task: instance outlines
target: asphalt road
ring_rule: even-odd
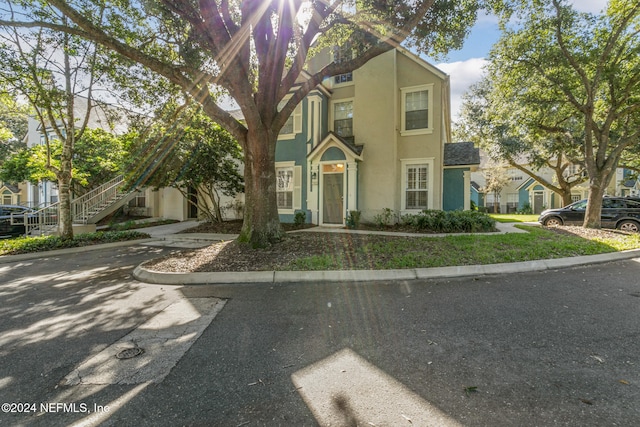
[[[130,274],[136,264],[170,249],[134,246],[0,266],[0,394],[2,403],[38,403],[38,410],[25,413],[0,413],[0,425],[128,425],[277,426],[350,425],[591,426],[640,426],[640,259],[557,271],[447,280],[380,282],[170,287],[138,283]],[[150,322],[175,302],[202,301],[218,297],[226,304],[177,362],[171,362],[168,374],[155,382],[64,385],[63,379],[79,365],[133,332],[147,329]]]

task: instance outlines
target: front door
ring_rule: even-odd
[[[333,173],[331,174],[324,174],[323,179],[323,224],[343,224],[343,173]]]
[[[539,214],[544,210],[543,207],[543,193],[541,192],[534,192],[533,200],[534,204],[533,211],[534,209],[534,214]]]

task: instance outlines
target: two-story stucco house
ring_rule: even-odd
[[[363,221],[371,220],[387,208],[400,215],[419,212],[425,209],[470,209],[470,171],[479,164],[478,152],[471,143],[451,144],[450,127],[449,76],[405,49],[398,48],[376,57],[355,72],[327,79],[302,101],[281,131],[276,150],[276,170],[279,213],[282,222],[292,222],[295,212],[304,211],[308,221],[319,225],[342,226],[349,211],[360,211]],[[309,68],[312,72],[332,60],[333,53],[327,50],[310,61]]]

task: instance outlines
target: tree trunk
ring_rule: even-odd
[[[604,194],[605,186],[591,180],[589,188],[588,199],[584,220],[583,227],[588,228],[601,228],[601,217],[602,199]]]
[[[615,175],[616,166],[606,166],[603,168],[597,168],[595,164],[588,165],[587,168],[589,176],[589,186],[588,201],[586,209],[583,227],[588,228],[601,228],[601,219],[602,199],[608,186]],[[614,165],[618,163],[613,163],[607,162]]]
[[[71,211],[71,194],[70,190],[71,174],[67,173],[61,172],[58,177],[59,207],[59,234],[64,239],[73,239],[74,235],[73,230],[73,221]]]
[[[561,193],[560,194],[563,200],[563,206],[566,206],[572,203],[572,196],[570,190],[568,191],[564,191]]]
[[[261,248],[266,247],[281,240],[284,235],[280,223],[278,214],[276,192],[275,157],[275,148],[277,136],[260,126],[249,127],[246,143],[244,167],[245,185],[245,208],[243,225],[238,241],[247,243],[254,248]]]

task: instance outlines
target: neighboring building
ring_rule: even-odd
[[[494,203],[498,205],[498,213],[511,213],[529,208],[537,215],[547,208],[562,208],[564,204],[562,197],[525,173],[514,167],[504,166],[503,170],[508,177],[508,183],[502,190],[497,197],[492,193],[484,192],[485,178],[484,174],[488,168],[490,163],[485,153],[480,151],[481,162],[480,166],[472,175],[473,185],[472,198],[477,206],[485,207],[487,211],[493,212]],[[640,184],[637,179],[630,179],[631,171],[620,168],[616,172],[616,176],[605,191],[605,195],[616,196],[640,196]],[[578,201],[587,198],[589,190],[588,182],[586,181],[572,188],[572,201]],[[539,176],[550,182],[557,182],[554,171],[547,167],[537,171]],[[571,175],[576,173],[577,167],[567,169],[566,174]],[[526,166],[524,160],[521,165]]]
[[[359,69],[347,74],[328,79],[309,94],[298,106],[281,132],[276,149],[276,166],[279,213],[282,222],[292,222],[296,211],[305,212],[307,221],[320,225],[343,226],[349,211],[360,211],[362,221],[371,221],[386,208],[398,214],[418,213],[425,209],[469,209],[471,197],[471,172],[479,163],[478,151],[471,143],[451,144],[449,77],[440,70],[404,49],[398,48],[376,57]],[[326,50],[308,64],[311,72],[332,60],[335,53]]]
[[[0,205],[22,205],[22,199],[23,189],[18,186],[7,183],[0,181]]]

